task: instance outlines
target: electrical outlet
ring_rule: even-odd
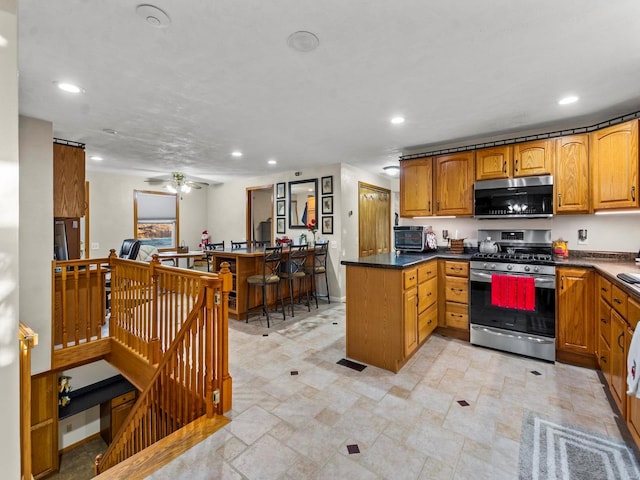
[[[70,423],[66,425],[66,433],[68,433],[72,431],[72,424]]]
[[[337,247],[337,241],[333,240],[332,242],[331,240],[331,247],[332,249],[336,249]]]
[[[92,242],[91,245],[91,249],[94,250],[98,250],[99,248],[99,243],[97,242]]]

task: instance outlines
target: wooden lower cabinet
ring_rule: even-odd
[[[625,340],[625,334],[627,327],[624,318],[614,310],[611,315],[611,369],[610,388],[613,398],[624,418],[626,412],[626,373],[627,351]]]
[[[439,266],[440,278],[443,278],[442,287],[440,290],[439,322],[439,326],[448,330],[448,334],[468,340],[469,336],[469,265],[467,261],[445,260],[441,260]]]
[[[594,273],[591,269],[567,267],[557,267],[556,271],[557,301],[557,318],[556,322],[557,334],[557,356],[559,360],[563,360],[562,353],[582,356],[592,364],[595,352],[594,303]]]
[[[428,338],[438,325],[438,308],[437,303],[435,303],[423,312],[419,314],[418,321],[418,341],[420,345]]]
[[[32,473],[35,479],[41,478],[57,471],[59,467],[58,448],[58,375],[54,372],[48,372],[43,374],[32,376],[31,413]]]
[[[110,444],[117,433],[124,423],[125,420],[135,403],[137,394],[134,390],[114,398],[107,402],[100,404],[100,434],[106,443]]]
[[[635,396],[626,396],[626,420],[629,430],[637,445],[640,445],[640,399]],[[627,328],[625,332],[625,343],[626,351],[629,351],[630,346],[633,335],[633,331],[631,328]]]
[[[403,321],[404,325],[404,353],[405,357],[410,356],[416,349],[418,345],[418,333],[417,310],[417,291],[416,287],[412,287],[403,293],[404,301]]]

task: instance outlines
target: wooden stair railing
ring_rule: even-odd
[[[31,328],[20,322],[18,335],[20,359],[19,365],[20,375],[20,424],[21,480],[33,480],[32,467],[31,420],[31,349],[37,345],[38,341],[38,335]]]
[[[201,278],[197,287],[198,295],[185,321],[180,327],[174,340],[164,354],[149,384],[140,396],[107,451],[96,459],[95,472],[99,474],[197,419],[203,416],[211,418],[229,409],[231,404],[225,405],[223,400],[231,395],[223,390],[231,385],[227,370],[227,331],[229,279],[229,271],[225,268],[219,277],[215,274]],[[185,310],[185,304],[175,305],[167,311],[180,312]],[[184,282],[180,288],[191,289],[197,288],[189,282]],[[154,282],[155,289],[165,284],[161,282]],[[175,328],[170,323],[162,328]]]

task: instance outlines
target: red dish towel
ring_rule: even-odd
[[[491,301],[492,305],[500,307],[507,308],[531,311],[535,310],[535,280],[531,277],[523,277],[506,275],[492,274],[491,283]]]

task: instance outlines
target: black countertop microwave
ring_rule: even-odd
[[[493,180],[477,181],[474,186],[474,217],[480,219],[511,218],[548,218],[553,216],[553,175],[537,176]]]

